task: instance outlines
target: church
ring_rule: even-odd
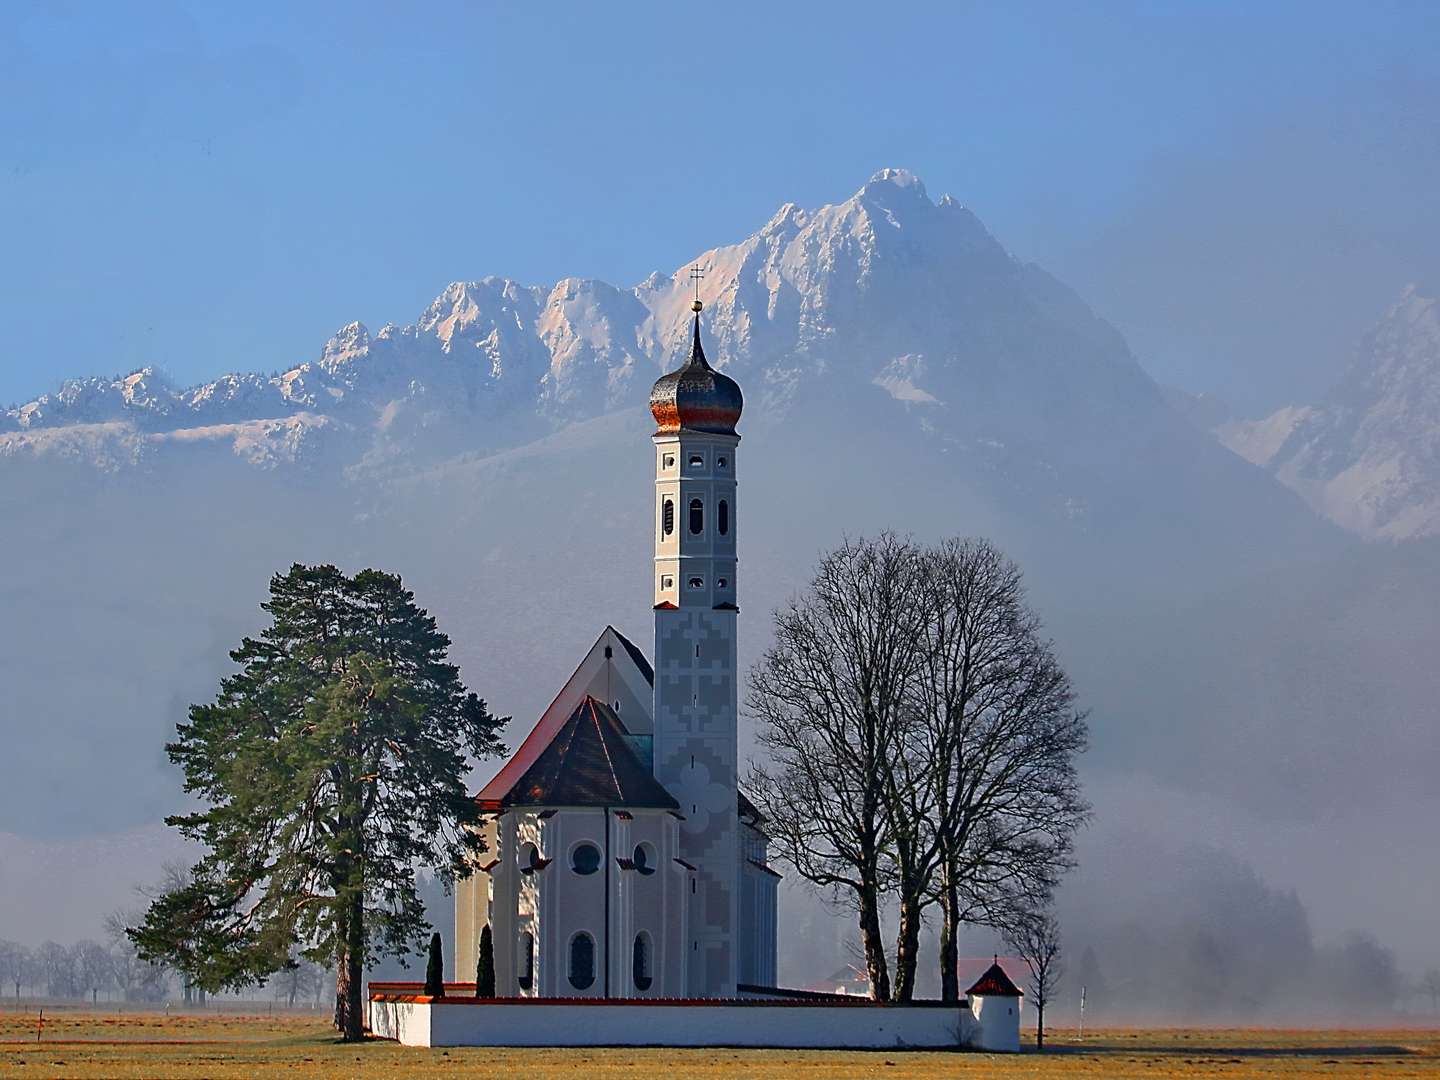
[[[709,365],[701,345],[698,296],[686,363],[654,383],[653,659],[612,627],[606,627],[514,754],[478,793],[487,845],[480,863],[456,887],[456,983],[434,997],[419,983],[370,983],[369,1012],[372,1033],[413,1046],[729,1046],[897,1049],[931,1047],[1018,1051],[1022,994],[996,961],[960,1002],[881,1003],[850,994],[780,988],[777,984],[777,887],[781,876],[769,866],[766,822],[737,785],[737,430],[744,402],[738,384]],[[494,997],[475,994],[480,942],[488,927],[493,955]]]
[[[486,859],[456,890],[456,975],[473,980],[485,926],[492,935],[497,998],[729,999],[776,986],[778,874],[768,865],[764,820],[738,787],[737,554],[737,426],[744,403],[738,384],[708,364],[699,336],[701,303],[697,297],[689,359],[655,383],[649,403],[654,417],[654,660],[611,626],[605,629],[515,753],[476,797],[485,813]]]

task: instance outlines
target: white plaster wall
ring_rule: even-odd
[[[1006,1052],[1018,1052],[1020,1045],[1021,1011],[1023,998],[981,995],[972,995],[969,999],[970,1011],[974,1021],[966,1043],[976,1049]]]
[[[373,1001],[369,1003],[370,1031],[377,1037],[396,1040],[404,1045],[417,1046],[432,1046],[431,1022],[433,1013],[430,1006],[404,1002]]]
[[[406,1045],[453,1046],[742,1046],[796,1048],[944,1048],[961,1046],[968,1015],[960,1008],[793,1005],[533,1004],[406,1003],[393,1005],[372,1003],[372,1022],[377,1034],[393,1030]]]

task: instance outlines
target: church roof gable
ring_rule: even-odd
[[[611,677],[628,686],[636,696],[630,703],[642,707],[644,715],[633,717],[627,729],[638,735],[647,733],[654,674],[651,665],[639,648],[611,626],[607,626],[548,708],[493,778],[484,784],[475,798],[488,810],[499,809],[502,798],[517,787],[519,780],[551,743],[587,693],[599,686],[608,686]]]
[[[500,806],[594,806],[674,809],[679,806],[638,756],[621,721],[610,707],[588,695],[509,790],[499,797]]]

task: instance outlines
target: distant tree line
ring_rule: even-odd
[[[774,642],[751,673],[747,704],[768,759],[753,765],[748,781],[780,858],[808,881],[855,908],[872,997],[906,1001],[914,996],[922,925],[930,910],[939,911],[939,964],[943,999],[958,1000],[958,933],[964,924],[984,924],[1018,940],[1021,929],[1044,920],[1052,891],[1071,864],[1072,835],[1088,814],[1073,763],[1088,741],[1085,717],[1035,613],[1028,607],[1019,568],[985,540],[953,539],[928,548],[889,533],[846,543],[823,557],[808,588],[775,614]],[[882,926],[882,914],[892,910],[897,923],[892,949]]]
[[[35,998],[77,1000],[93,1004],[121,1001],[138,1004],[158,1004],[177,1000],[196,1005],[206,1004],[206,993],[167,965],[143,961],[124,931],[127,924],[139,916],[114,915],[107,919],[108,942],[86,939],[67,945],[48,940],[34,947],[0,938],[0,1008],[8,998],[12,1002]],[[264,986],[265,996],[288,1007],[318,1007],[332,979],[323,968],[297,955],[293,966],[272,976]]]

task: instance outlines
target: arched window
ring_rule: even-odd
[[[595,946],[593,938],[587,933],[579,932],[570,940],[568,981],[575,988],[581,990],[588,989],[595,981]]]
[[[636,871],[646,877],[655,873],[657,859],[653,848],[647,843],[641,843],[635,847],[632,857],[632,861]]]
[[[663,500],[662,507],[662,536],[670,536],[674,530],[674,524],[675,512],[673,500],[667,497]]]
[[[530,990],[534,983],[535,947],[533,933],[527,930],[520,935],[520,973],[518,977],[519,987],[524,990]]]
[[[526,874],[532,873],[541,868],[541,856],[535,844],[526,842],[519,850],[518,863],[521,873]]]
[[[717,525],[720,536],[728,535],[729,527],[729,508],[727,500],[719,500],[717,511]]]
[[[635,987],[638,991],[647,991],[651,986],[654,980],[651,974],[650,945],[648,935],[642,931],[634,940],[632,959],[632,976]]]
[[[571,856],[571,864],[573,869],[577,874],[584,875],[594,874],[600,868],[602,856],[599,847],[586,841],[575,848]]]
[[[702,499],[696,498],[689,503],[689,530],[694,536],[703,533],[704,523],[704,516]]]

